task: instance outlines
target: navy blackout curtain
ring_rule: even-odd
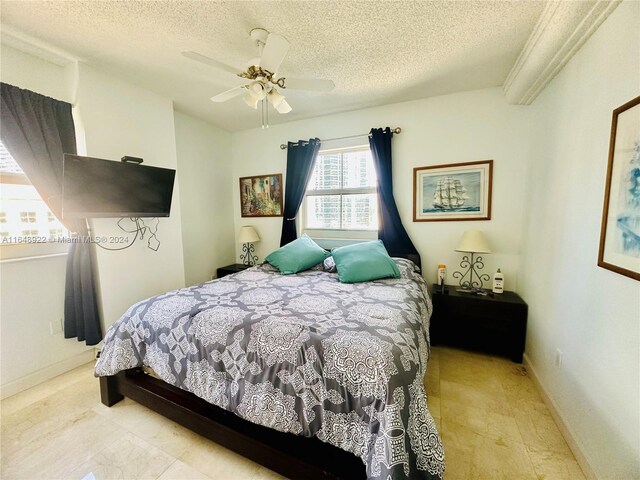
[[[76,153],[76,140],[71,104],[57,100],[1,82],[1,138],[3,143],[57,218],[61,219],[62,193],[63,153]],[[72,243],[68,253],[66,271],[64,333],[66,338],[77,338],[90,346],[100,342],[102,335],[95,291],[90,243]],[[82,238],[87,238],[86,220],[63,220],[66,229]]]
[[[286,186],[285,193],[282,231],[281,236],[280,247],[296,239],[297,235],[296,224],[295,219],[302,203],[307,186],[312,174],[318,152],[320,148],[320,140],[316,138],[308,141],[300,141],[296,143],[289,142],[287,152]]]
[[[391,141],[393,133],[388,126],[386,129],[375,128],[370,131],[369,142],[377,175],[378,200],[380,213],[379,218],[378,238],[382,240],[389,254],[393,256],[410,254],[419,255],[416,249],[403,226],[393,194],[392,167],[392,152]]]

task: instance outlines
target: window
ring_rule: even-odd
[[[34,211],[31,211],[27,212],[20,212],[20,219],[21,223],[35,223],[36,221],[36,212]]]
[[[376,176],[371,153],[368,147],[358,147],[345,149],[321,151],[318,155],[312,176],[307,188],[303,211],[305,230],[330,230],[373,231],[378,229],[378,209],[376,189]]]
[[[0,141],[0,223],[2,227],[0,234],[2,245],[30,243],[28,237],[37,237],[41,239],[50,239],[54,230],[56,233],[55,237],[66,235],[67,231],[50,210],[2,143]]]

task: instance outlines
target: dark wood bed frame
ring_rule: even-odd
[[[297,479],[366,479],[365,467],[362,461],[354,455],[314,438],[308,438],[280,432],[246,421],[234,414],[213,405],[189,392],[177,388],[147,374],[138,368],[120,372],[114,376],[100,377],[101,399],[103,404],[110,406],[127,397],[197,433],[288,478]]]
[[[323,479],[340,479],[357,480],[366,478],[365,466],[359,457],[319,440],[281,432],[249,422],[232,413],[211,404],[191,393],[166,383],[146,373],[140,368],[133,368],[112,376],[100,377],[101,402],[109,407],[127,397],[195,432],[288,478],[316,480]],[[420,267],[420,258],[413,255],[394,255],[410,259]]]

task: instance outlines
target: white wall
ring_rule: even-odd
[[[2,398],[16,393],[91,360],[94,349],[75,339],[64,339],[61,329],[61,321],[64,315],[64,291],[66,256],[59,256],[18,261],[0,264],[0,317],[1,343],[0,376],[2,383]],[[55,327],[54,334],[50,333],[50,323]]]
[[[243,176],[286,172],[286,151],[279,148],[280,144],[312,137],[331,138],[366,133],[373,127],[400,126],[403,132],[393,139],[393,169],[395,198],[405,227],[421,255],[426,279],[434,282],[437,263],[446,263],[451,284],[453,271],[457,269],[462,255],[453,251],[464,231],[468,229],[480,229],[485,233],[494,253],[485,256],[486,272],[491,273],[499,266],[505,274],[505,287],[510,290],[517,290],[516,278],[518,273],[522,231],[526,166],[528,160],[526,147],[529,136],[529,115],[527,107],[507,105],[499,88],[491,88],[372,108],[272,126],[268,129],[255,129],[233,133],[234,181]],[[493,218],[489,221],[413,222],[413,167],[476,161],[494,159]],[[235,183],[233,196],[236,233],[242,225],[253,224],[262,238],[255,248],[261,260],[279,245],[282,218],[240,218],[239,187]],[[326,147],[336,147],[335,142]]]
[[[200,120],[179,112],[175,112],[175,133],[178,165],[180,174],[180,188],[183,252],[186,284],[191,285],[207,281],[215,274],[217,268],[234,262],[235,254],[235,243],[233,219],[233,210],[230,200],[234,192],[233,185],[231,155],[231,134]]]
[[[80,137],[84,138],[85,153],[90,156],[118,161],[124,155],[144,158],[144,164],[175,169],[177,165],[173,106],[171,101],[81,63],[79,67],[77,106],[80,121],[76,125]],[[157,235],[161,243],[157,252],[147,248],[147,239],[137,240],[132,247],[121,251],[106,251],[100,248],[96,248],[103,321],[105,327],[111,325],[134,303],[150,296],[183,287],[185,283],[181,226],[180,187],[180,174],[175,182],[170,218],[160,218]],[[95,235],[124,235],[116,225],[116,219],[97,219],[92,222]]]
[[[49,258],[36,258],[0,264],[0,330],[1,334],[0,367],[0,377],[3,398],[90,360],[93,355],[93,349],[74,339],[64,339],[59,327],[64,311],[64,289],[66,256]],[[3,44],[0,51],[1,66],[0,71],[0,81],[69,102],[71,95],[67,80],[67,70],[63,67],[21,52]],[[2,246],[4,257],[6,250],[20,247]],[[55,325],[57,333],[51,334],[50,324]]]
[[[529,185],[528,211],[523,258],[522,292],[530,307],[526,352],[531,364],[599,479],[639,479],[640,472],[640,287],[637,281],[597,267],[597,260],[612,110],[640,94],[640,2],[628,1],[619,6],[532,105],[536,120]],[[561,368],[554,366],[556,348],[565,354]]]
[[[21,88],[26,89],[63,101],[73,103],[73,93],[67,77],[67,71],[73,67],[70,63],[68,67],[62,66],[18,50],[5,44],[1,44],[0,57],[1,68],[0,73],[1,81]]]

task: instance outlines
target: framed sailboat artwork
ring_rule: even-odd
[[[414,168],[414,222],[430,221],[491,220],[491,199],[493,160],[485,160],[474,162],[428,166]]]

